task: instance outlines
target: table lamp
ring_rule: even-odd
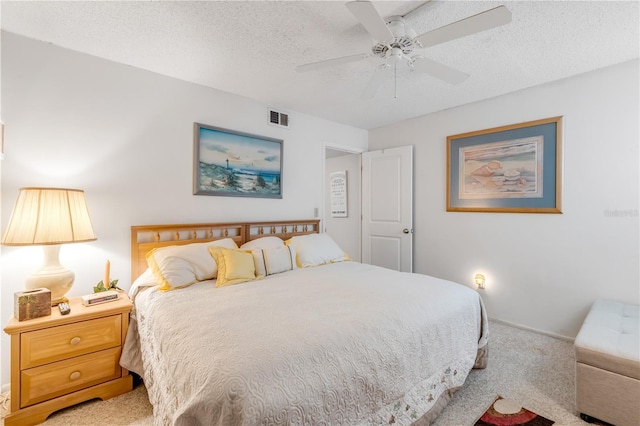
[[[3,245],[42,245],[44,252],[44,265],[26,278],[26,289],[45,288],[51,290],[52,306],[68,301],[65,295],[72,287],[75,276],[74,272],[61,265],[59,261],[60,244],[96,241],[83,191],[75,189],[47,188],[21,188],[17,201],[2,239]]]

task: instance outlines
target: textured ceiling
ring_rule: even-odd
[[[419,34],[500,5],[506,5],[512,12],[512,23],[424,50],[425,56],[470,74],[470,79],[456,86],[399,66],[397,74],[397,99],[394,99],[394,79],[391,73],[373,99],[363,101],[362,94],[380,59],[372,57],[362,61],[304,73],[295,72],[296,65],[371,51],[372,39],[341,1],[213,1],[205,2],[133,1],[15,2],[1,1],[1,24],[3,30],[52,43],[56,45],[255,99],[271,107],[302,112],[362,128],[369,129],[586,72],[639,57],[640,7],[638,2],[582,1],[441,1],[419,2],[407,1],[373,2],[381,16],[405,15],[405,22]]]

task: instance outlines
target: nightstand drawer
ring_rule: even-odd
[[[21,408],[101,383],[121,377],[121,370],[119,363],[121,348],[117,347],[59,362],[29,369],[21,372]]]
[[[109,348],[121,346],[121,315],[114,315],[106,317],[28,332],[21,334],[20,368],[25,369]]]

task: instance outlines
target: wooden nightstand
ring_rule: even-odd
[[[125,293],[121,293],[119,300],[85,308],[79,297],[70,299],[71,312],[64,316],[60,315],[59,309],[54,307],[50,316],[19,322],[13,316],[4,330],[11,338],[11,411],[4,420],[5,426],[35,424],[43,422],[54,411],[95,398],[107,399],[132,390],[132,378],[128,371],[119,365],[121,351],[128,327],[131,302]]]

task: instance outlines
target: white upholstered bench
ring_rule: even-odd
[[[583,419],[590,422],[594,418],[619,426],[640,426],[640,306],[598,299],[593,305],[583,324],[575,341],[576,369],[576,401],[577,409]]]

